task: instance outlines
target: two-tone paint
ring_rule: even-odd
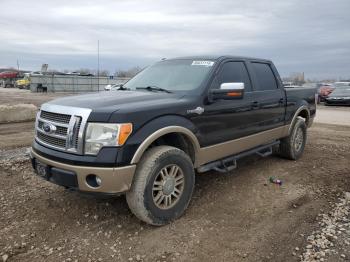
[[[165,93],[161,92],[133,91],[126,91],[107,92],[62,98],[48,102],[46,106],[58,108],[71,107],[80,108],[91,111],[86,118],[86,122],[133,123],[133,132],[126,142],[122,147],[106,147],[101,149],[97,156],[82,155],[83,150],[74,153],[64,152],[47,147],[39,141],[34,141],[32,149],[34,157],[40,157],[40,160],[54,167],[56,163],[64,164],[66,169],[76,169],[75,167],[87,166],[91,169],[109,168],[111,172],[117,176],[121,167],[129,187],[116,185],[113,189],[97,188],[90,188],[79,185],[79,189],[85,191],[113,193],[126,191],[130,187],[135,169],[143,154],[154,142],[168,134],[179,134],[184,137],[193,154],[192,158],[196,169],[205,164],[270,142],[288,136],[291,127],[298,116],[304,118],[309,126],[316,112],[315,97],[315,90],[310,88],[298,89],[284,89],[279,74],[271,61],[241,57],[222,56],[220,57],[188,57],[175,59],[209,60],[215,62],[210,72],[199,88],[186,92]],[[217,88],[213,84],[223,65],[230,61],[240,61],[244,63],[249,73],[251,89],[245,90],[243,99],[210,101],[208,95],[210,88]],[[258,80],[251,67],[252,62],[268,63],[273,71],[278,86],[277,90],[260,91],[256,89]],[[130,170],[129,174],[125,175],[125,170]],[[84,132],[80,136],[84,140]],[[78,179],[83,183],[83,179]]]

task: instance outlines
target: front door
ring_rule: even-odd
[[[193,118],[192,120],[198,128],[200,141],[201,146],[208,146],[235,139],[251,134],[254,129],[254,123],[251,117],[252,111],[251,102],[252,104],[252,87],[246,66],[244,61],[228,61],[221,65],[218,73],[212,83],[210,88],[220,88],[222,83],[244,83],[244,94],[242,98],[233,100],[216,100],[204,106],[204,113]]]

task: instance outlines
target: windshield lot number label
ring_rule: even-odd
[[[212,61],[193,61],[192,64],[192,66],[205,66],[209,67],[213,66],[214,62]]]

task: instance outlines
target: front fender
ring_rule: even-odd
[[[173,133],[180,133],[186,136],[191,141],[196,154],[196,156],[200,148],[200,145],[196,136],[197,129],[193,123],[189,120],[184,117],[176,115],[167,115],[152,120],[147,123],[141,127],[128,139],[126,143],[123,147],[118,154],[117,161],[118,164],[122,163],[125,164],[134,164],[138,163],[146,149],[158,138],[166,134]]]

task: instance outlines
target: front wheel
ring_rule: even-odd
[[[164,225],[181,216],[184,212],[190,202],[195,182],[195,174],[193,165],[189,156],[181,150],[170,146],[158,146],[148,150],[142,158],[137,167],[134,180],[131,189],[126,194],[127,203],[132,212],[141,220],[150,224],[159,226]]]
[[[281,139],[281,141],[279,149],[279,154],[283,157],[288,158],[286,159],[296,160],[300,158],[303,153],[305,146],[307,138],[307,129],[306,124],[304,120],[300,118],[298,118],[293,126],[289,136],[285,138]]]

